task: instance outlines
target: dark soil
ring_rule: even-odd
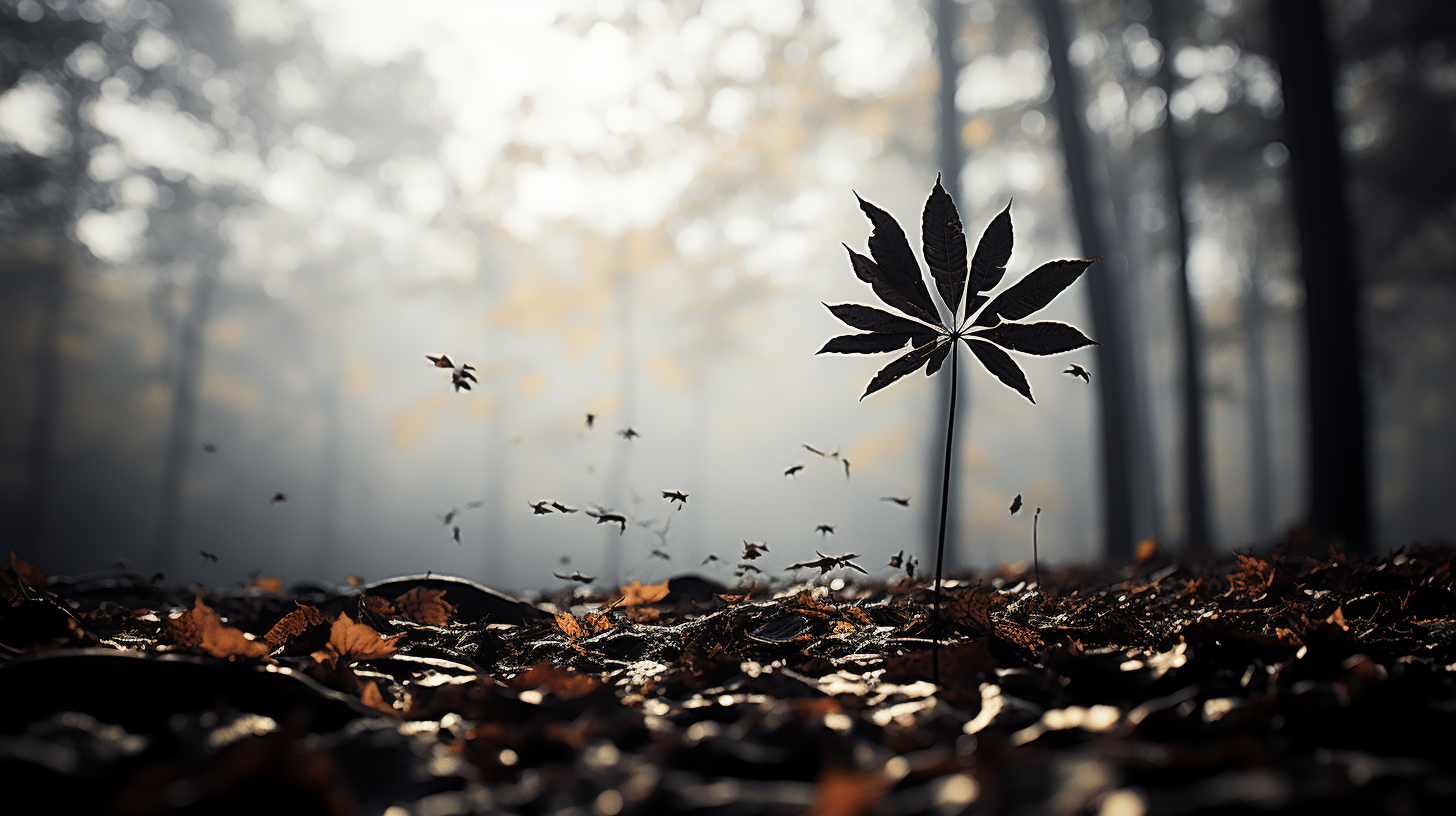
[[[598,592],[587,586],[525,604],[462,579],[420,576],[357,586],[254,586],[196,593],[125,572],[50,580],[15,558],[0,574],[0,805],[12,813],[618,814],[707,813],[917,814],[970,812],[1127,815],[1262,812],[1456,813],[1456,606],[1448,549],[1430,547],[1368,560],[1282,550],[1198,565],[1172,563],[1156,553],[1126,568],[1048,571],[1040,587],[1027,574],[961,575],[942,592],[939,686],[933,681],[929,589],[909,580],[733,590],[695,576]]]

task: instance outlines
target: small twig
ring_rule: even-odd
[[[1037,549],[1037,524],[1041,508],[1037,507],[1034,515],[1033,524],[1033,543],[1034,571],[1035,579],[1039,592],[1041,587],[1039,568],[1039,561]]]

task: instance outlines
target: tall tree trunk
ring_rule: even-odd
[[[194,429],[206,341],[205,335],[220,270],[221,247],[211,246],[204,250],[197,271],[197,278],[188,312],[183,321],[178,339],[178,352],[166,449],[164,455],[157,534],[154,546],[154,567],[168,573],[175,567],[187,466],[193,451]]]
[[[1098,350],[1099,370],[1095,373],[1100,399],[1100,439],[1101,443],[1105,557],[1113,559],[1130,557],[1133,543],[1131,474],[1135,461],[1133,453],[1133,401],[1131,397],[1131,358],[1114,280],[1109,277],[1110,269],[1094,269],[1086,276],[1095,334],[1102,344]],[[1098,217],[1078,88],[1068,57],[1069,38],[1060,0],[1037,0],[1047,37],[1059,133],[1065,158],[1067,178],[1084,257],[1101,258],[1108,254],[1108,244]]]
[[[933,21],[939,78],[937,134],[937,162],[943,187],[959,207],[965,207],[961,197],[960,176],[965,163],[960,118],[955,105],[959,67],[955,49],[961,18],[960,5],[953,0],[935,0]],[[950,543],[952,565],[961,561],[965,554],[959,553],[955,494],[949,494],[949,514],[937,514],[937,508],[927,501],[924,506],[924,561],[929,564],[936,557],[937,541],[940,536]],[[933,378],[939,395],[940,417],[931,427],[946,427],[951,409],[966,414],[966,408],[956,406],[950,398],[950,377]],[[943,476],[933,454],[926,457],[925,483],[928,490]],[[949,453],[949,467],[957,469],[959,445]],[[926,442],[933,453],[939,448],[939,440],[932,437]]]
[[[1319,0],[1281,0],[1268,4],[1273,49],[1282,77],[1284,120],[1305,293],[1305,318],[1308,361],[1310,526],[1319,533],[1337,538],[1357,553],[1369,549],[1366,430],[1359,317],[1359,294],[1350,236],[1351,224],[1345,201],[1344,164],[1339,140],[1340,130],[1333,99],[1332,62],[1325,31],[1325,18]]]
[[[1175,236],[1177,266],[1175,282],[1182,324],[1181,351],[1183,367],[1182,395],[1183,431],[1184,548],[1194,553],[1208,553],[1210,546],[1207,501],[1208,489],[1199,318],[1190,290],[1188,271],[1189,240],[1184,198],[1186,188],[1182,144],[1174,126],[1171,105],[1167,103],[1161,131],[1167,176],[1167,189]],[[1166,4],[1153,3],[1151,7],[1150,21],[1153,36],[1163,45],[1164,56],[1155,80],[1171,104],[1173,90],[1171,66],[1173,46]]]
[[[1251,219],[1246,219],[1251,235],[1251,253],[1246,293],[1243,299],[1243,323],[1246,328],[1245,349],[1245,366],[1249,380],[1248,411],[1248,442],[1249,452],[1252,536],[1255,540],[1266,539],[1274,533],[1273,482],[1268,407],[1268,388],[1265,364],[1267,347],[1266,334],[1267,313],[1264,304],[1258,231]]]
[[[614,310],[617,315],[621,362],[619,391],[621,399],[622,429],[633,427],[637,395],[637,372],[639,363],[635,332],[635,296],[633,274],[627,258],[629,247],[628,235],[617,238],[614,296]],[[613,511],[627,515],[620,506],[625,497],[625,488],[634,443],[633,439],[623,439],[614,452],[607,473],[607,499]],[[605,524],[602,572],[606,575],[608,586],[620,586],[621,573],[622,530]]]
[[[43,262],[40,271],[40,319],[37,333],[32,378],[34,385],[30,420],[23,453],[24,481],[18,518],[17,545],[33,551],[42,544],[45,512],[49,503],[55,438],[58,426],[62,382],[60,348],[68,290],[65,259],[69,254],[58,241],[48,260]]]

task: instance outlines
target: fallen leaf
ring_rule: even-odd
[[[444,599],[445,589],[430,589],[420,585],[396,597],[393,605],[405,619],[418,623],[435,626],[444,626],[449,624],[454,613],[454,606]]]
[[[669,582],[665,581],[656,585],[644,585],[639,581],[634,581],[630,584],[621,588],[622,596],[621,605],[629,607],[655,603],[666,597],[669,591]]]

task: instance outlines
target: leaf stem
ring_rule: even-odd
[[[956,338],[952,338],[952,350],[950,363],[951,383],[942,486],[942,490],[932,609],[932,676],[934,684],[939,685],[939,664],[938,655],[940,642],[939,625],[939,612],[945,536],[949,505],[949,498],[954,431],[956,412],[958,362],[958,344]]]

